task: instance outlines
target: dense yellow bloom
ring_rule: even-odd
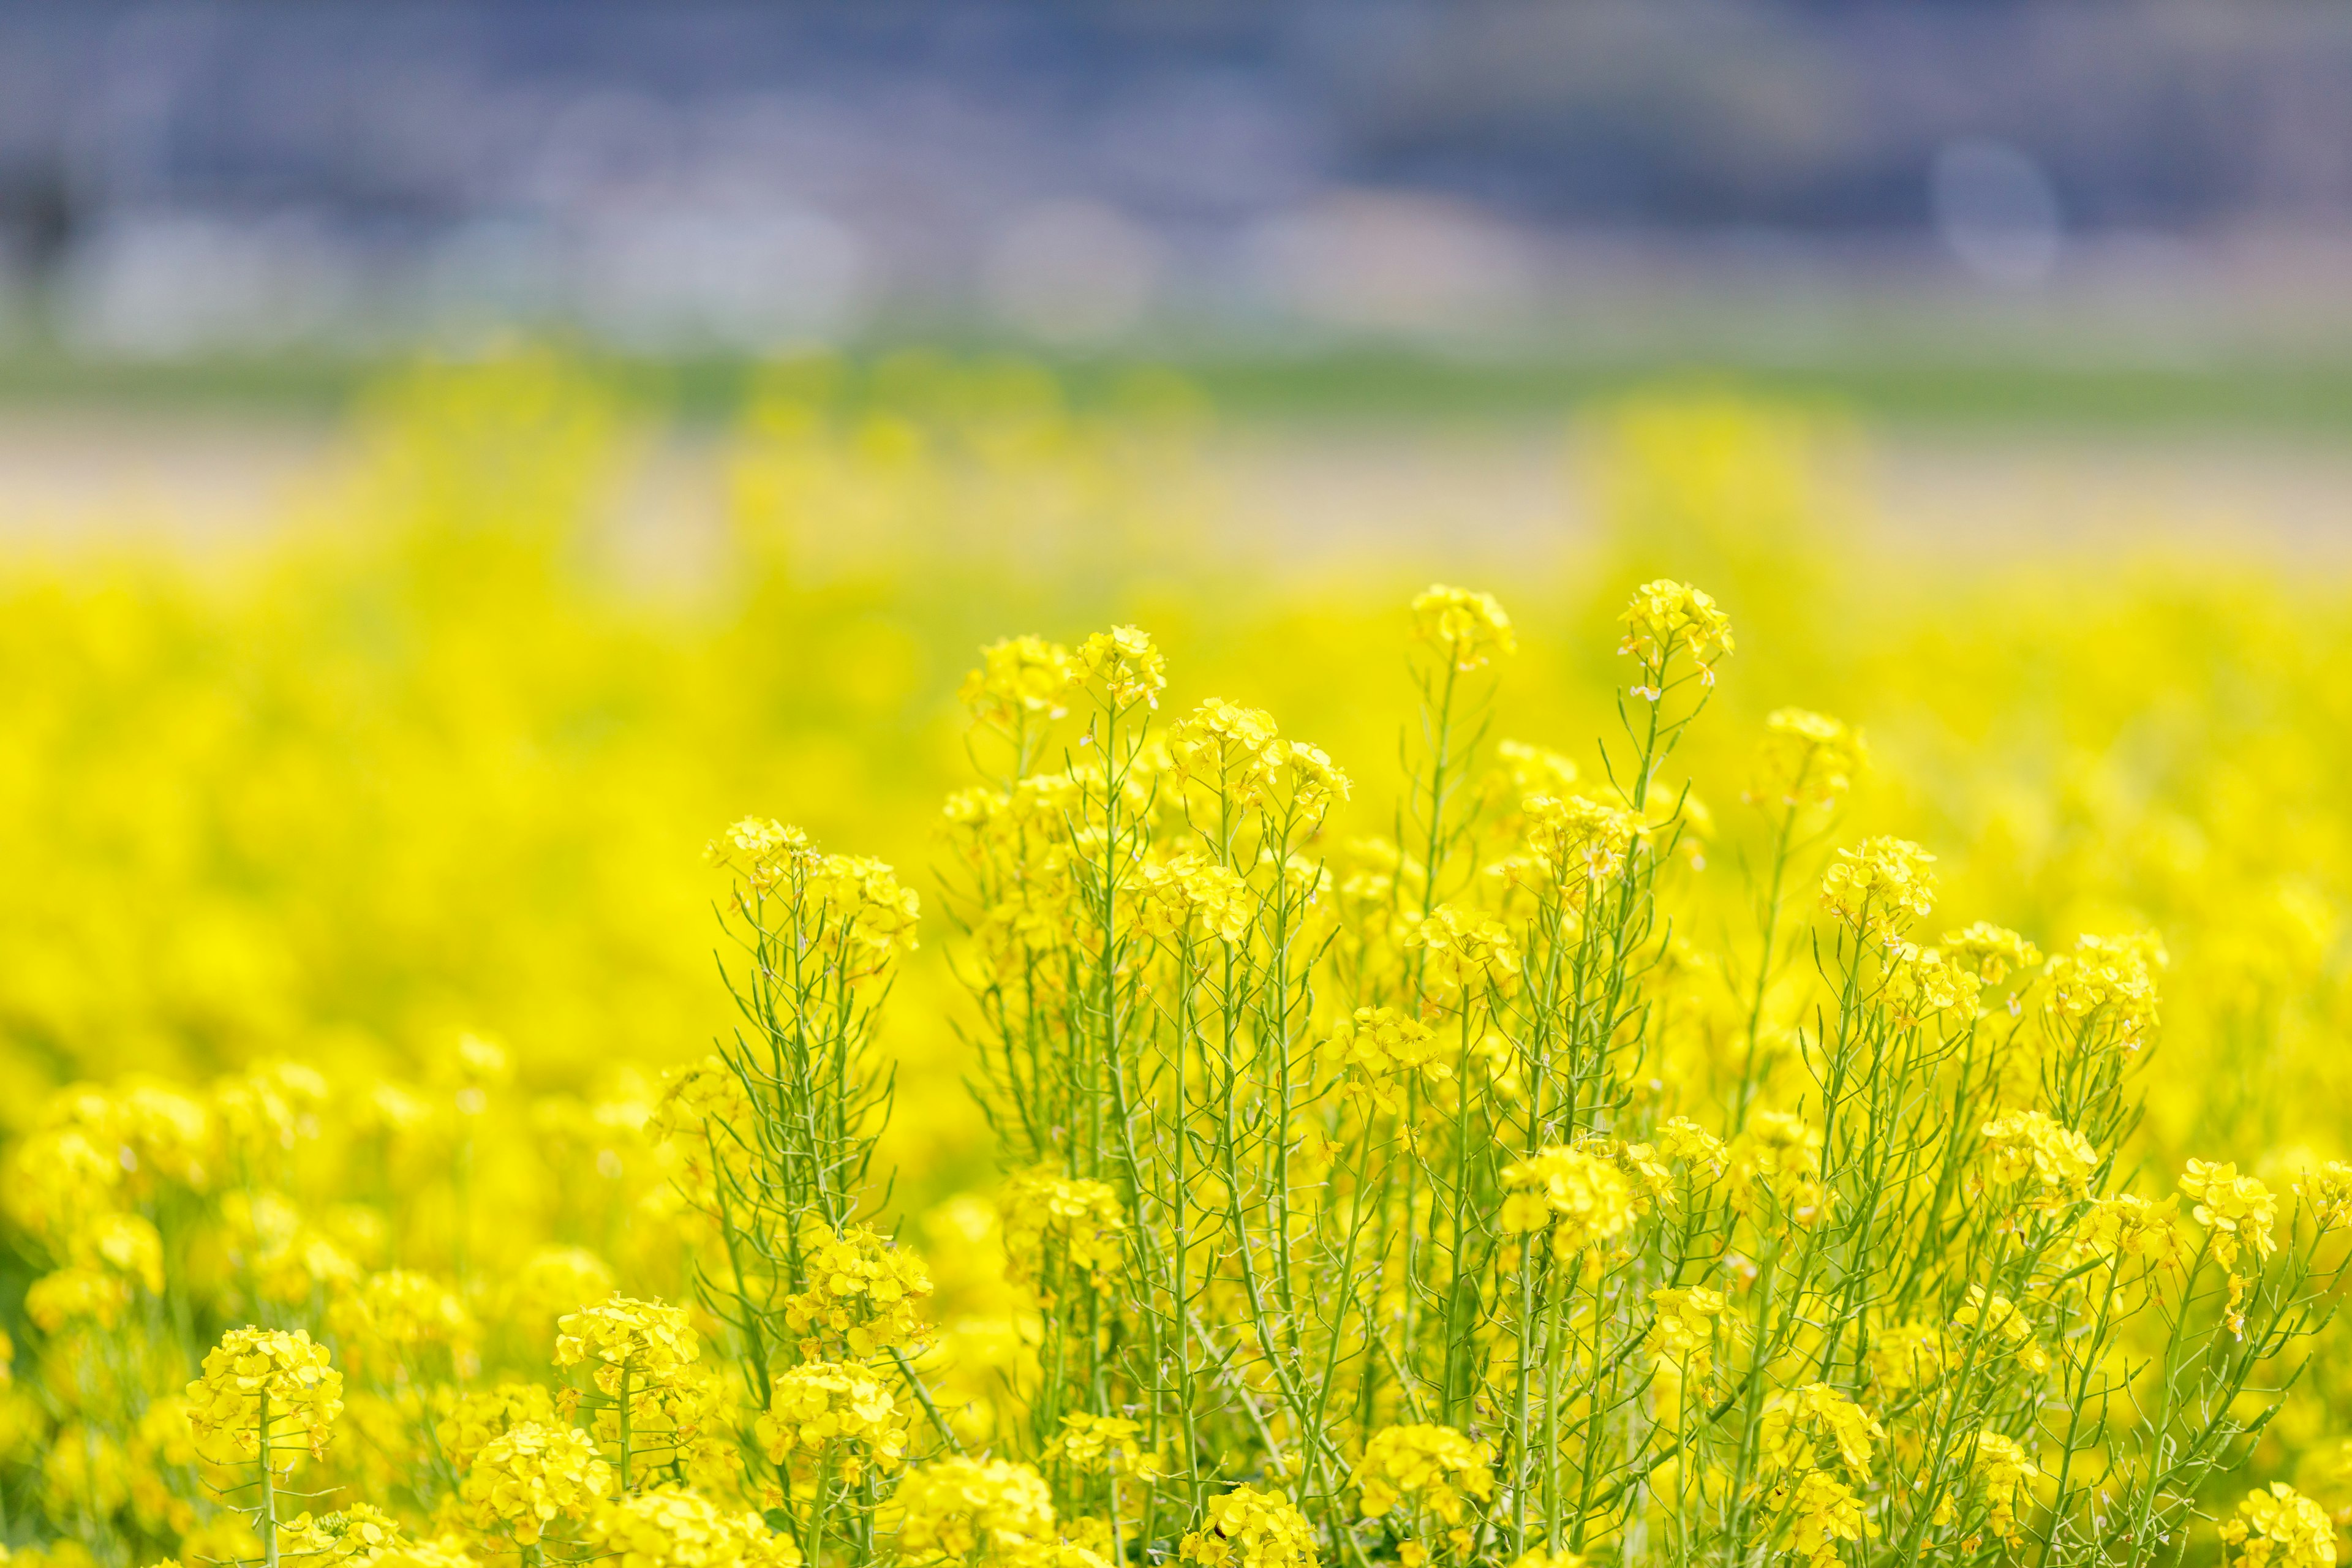
[[[1137,626],[1121,625],[1089,636],[1077,655],[1088,679],[1099,684],[1118,707],[1128,708],[1140,702],[1156,709],[1159,696],[1167,685],[1165,659],[1150,637]]]
[[[23,1301],[26,1317],[41,1329],[53,1332],[69,1322],[87,1321],[101,1329],[114,1329],[131,1302],[131,1283],[118,1275],[94,1268],[76,1267],[52,1272],[38,1279],[27,1288]]]
[[[1650,1294],[1657,1312],[1646,1343],[1652,1354],[1661,1363],[1672,1366],[1685,1376],[1704,1381],[1712,1372],[1715,1337],[1729,1303],[1722,1292],[1704,1287],[1660,1288]]]
[[[1940,946],[1948,959],[1965,963],[1987,984],[2000,984],[2013,973],[2039,965],[2043,956],[2033,944],[2014,931],[1980,921],[1962,930],[1946,933]]]
[[[1838,720],[1794,707],[1777,710],[1766,718],[1766,734],[1754,764],[1748,799],[1797,808],[1823,809],[1841,802],[1867,762],[1867,747],[1860,732]]]
[[[1135,908],[1136,927],[1145,934],[1173,942],[1193,931],[1231,944],[1244,941],[1255,917],[1258,900],[1247,882],[1235,871],[1188,850],[1149,860],[1139,868]]]
[[[1977,1352],[1980,1363],[1997,1352],[2011,1352],[2025,1370],[2037,1374],[2048,1371],[2051,1358],[2037,1342],[2034,1327],[2022,1310],[2007,1296],[1996,1293],[1989,1295],[1980,1286],[1970,1285],[1966,1301],[1955,1311],[1954,1326],[1990,1335],[1990,1342]]]
[[[1930,868],[1935,858],[1915,844],[1887,836],[1869,839],[1855,847],[1839,850],[1825,876],[1821,895],[1822,906],[1867,941],[1888,945],[1900,939],[1914,921],[1930,912],[1936,898],[1936,882]]]
[[[1984,1124],[1980,1131],[1987,1146],[1987,1163],[1994,1182],[2006,1185],[2030,1180],[2040,1189],[2034,1201],[2043,1203],[2083,1198],[2087,1194],[2089,1182],[2098,1164],[2097,1152],[2081,1133],[2054,1122],[2045,1112],[2031,1110],[2006,1113]]]
[[[331,1364],[327,1348],[312,1342],[306,1331],[278,1331],[248,1327],[230,1331],[205,1356],[202,1375],[186,1387],[189,1426],[202,1450],[223,1460],[277,1451],[289,1433],[298,1433],[313,1456],[324,1453],[331,1424],[342,1409],[342,1377]]]
[[[918,1563],[958,1559],[977,1564],[1009,1563],[1022,1548],[1048,1536],[1055,1524],[1052,1493],[1043,1478],[1030,1467],[1010,1461],[950,1458],[909,1469],[892,1500],[902,1512],[895,1543],[899,1553]]]
[[[562,1317],[553,1361],[560,1367],[593,1363],[595,1386],[608,1396],[620,1394],[625,1378],[635,1391],[668,1384],[700,1355],[700,1343],[682,1309],[616,1295],[606,1301]]]
[[[1500,1210],[1499,1224],[1506,1234],[1528,1234],[1549,1230],[1554,1254],[1563,1262],[1570,1261],[1590,1247],[1616,1238],[1631,1228],[1646,1208],[1639,1190],[1614,1160],[1585,1149],[1554,1146],[1503,1168],[1502,1180],[1510,1191]]]
[[[772,1533],[757,1514],[723,1509],[692,1489],[667,1485],[647,1492],[604,1501],[591,1516],[583,1539],[596,1556],[613,1562],[615,1568],[795,1568],[803,1557],[792,1537]]]
[[[815,855],[808,837],[802,829],[769,819],[746,816],[706,846],[705,858],[713,866],[731,871],[750,888],[763,891],[782,884],[796,864],[811,859]]]
[[[1381,1518],[1403,1503],[1417,1510],[1424,1509],[1448,1526],[1461,1523],[1465,1496],[1485,1502],[1493,1497],[1493,1478],[1486,1450],[1453,1427],[1425,1423],[1383,1428],[1370,1440],[1353,1476],[1364,1518]]]
[[[904,1450],[905,1437],[895,1397],[881,1380],[863,1367],[848,1363],[814,1363],[787,1369],[774,1378],[769,1406],[755,1422],[755,1436],[772,1465],[796,1455],[828,1457],[853,1479],[870,1463],[887,1468],[896,1464]]]
[[[1686,584],[1661,578],[1640,586],[1619,618],[1625,630],[1619,652],[1637,657],[1647,672],[1662,670],[1678,648],[1685,650],[1711,679],[1713,664],[1734,651],[1730,623],[1708,594]]]
[[[1563,797],[1539,795],[1527,797],[1521,806],[1524,835],[1530,852],[1561,882],[1573,887],[1608,881],[1619,876],[1630,847],[1645,826],[1639,816],[1576,795]]]
[[[2240,1175],[2234,1163],[2218,1163],[2191,1159],[2179,1180],[2179,1189],[2193,1203],[2192,1216],[2209,1230],[2215,1256],[2226,1266],[2235,1263],[2241,1244],[2251,1247],[2258,1258],[2267,1258],[2275,1247],[2276,1199],[2256,1177]]]
[[[1954,1015],[1958,1022],[1976,1018],[1980,982],[1973,970],[1951,964],[1938,950],[1898,941],[1892,944],[1888,955],[1883,995],[1900,1027],[1908,1027],[1937,1016]]]
[[[580,1518],[611,1488],[612,1471],[586,1433],[527,1423],[510,1427],[482,1447],[464,1479],[460,1492],[474,1527],[488,1534],[509,1534],[518,1544],[532,1544],[560,1517]]]
[[[1279,1495],[1244,1485],[1210,1500],[1204,1528],[1187,1533],[1180,1543],[1180,1556],[1204,1568],[1312,1568],[1318,1558],[1313,1531],[1297,1509]]]
[[[1874,1443],[1884,1442],[1886,1435],[1876,1420],[1843,1392],[1822,1382],[1775,1394],[1768,1401],[1759,1432],[1760,1461],[1766,1472],[1810,1471],[1827,1463],[1835,1463],[1859,1481],[1869,1482]]]
[[[1014,1174],[1004,1185],[999,1202],[1009,1277],[1040,1289],[1052,1289],[1052,1281],[1063,1269],[1078,1270],[1098,1289],[1122,1253],[1124,1217],[1117,1194],[1108,1184],[1097,1181],[1070,1179],[1047,1169]]]
[[[2267,1489],[2250,1492],[2220,1528],[2225,1560],[2250,1568],[2331,1568],[2336,1560],[2335,1525],[2324,1510],[2285,1482],[2273,1482]]]
[[[2154,973],[2169,961],[2163,944],[2154,933],[2109,938],[2088,935],[2078,938],[2072,951],[2051,959],[2045,972],[2052,1006],[2067,1019],[2106,1023],[2123,1047],[2136,1049],[2158,1019],[2158,996]]]
[[[1498,919],[1449,903],[1440,903],[1424,916],[1405,921],[1400,938],[1402,947],[1423,955],[1425,982],[1441,994],[1471,993],[1510,986],[1519,971],[1520,954],[1508,928]]]
[[[1159,1473],[1154,1459],[1145,1453],[1140,1444],[1141,1424],[1132,1419],[1076,1412],[1063,1415],[1061,1428],[1046,1449],[1047,1459],[1069,1465],[1081,1473],[1153,1478]]]
[[[2039,1474],[2039,1469],[2018,1442],[1994,1431],[1979,1433],[1970,1461],[1970,1476],[1988,1508],[1987,1529],[2004,1542],[2014,1547],[2020,1541],[2019,1509],[2032,1500],[2028,1489]]]
[[[827,1340],[845,1345],[852,1355],[862,1360],[880,1351],[913,1345],[924,1331],[919,1307],[931,1292],[931,1282],[919,1259],[863,1226],[853,1225],[841,1231],[816,1223],[801,1237],[802,1265],[809,1288],[786,1299],[783,1309],[787,1325],[803,1336],[803,1353],[814,1359]]]
[[[466,1469],[490,1441],[505,1432],[528,1424],[551,1428],[557,1422],[554,1396],[544,1384],[508,1383],[490,1390],[461,1393],[446,1389],[434,1429],[435,1442],[456,1468]]]
[[[986,724],[1008,730],[1031,718],[1059,718],[1066,712],[1069,695],[1082,677],[1080,665],[1068,648],[1031,635],[1000,640],[982,650],[982,665],[967,675],[958,695],[975,718]]]
[[[1841,1541],[1858,1543],[1877,1531],[1865,1514],[1864,1503],[1849,1486],[1824,1470],[1806,1470],[1792,1481],[1776,1488],[1772,1495],[1776,1508],[1787,1510],[1786,1544],[1805,1558],[1811,1568],[1836,1568]]]
[[[1508,616],[1491,595],[1442,585],[1432,585],[1412,600],[1412,637],[1439,652],[1456,670],[1469,673],[1517,652],[1517,642]]]

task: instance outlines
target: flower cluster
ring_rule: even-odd
[[[1472,672],[1516,653],[1517,643],[1509,617],[1498,602],[1488,594],[1434,584],[1415,597],[1412,604],[1412,633],[1415,639],[1439,652],[1455,671]]]
[[[845,1475],[855,1479],[869,1466],[895,1467],[905,1450],[906,1436],[896,1401],[887,1384],[865,1368],[847,1363],[813,1363],[789,1368],[775,1378],[768,1407],[756,1420],[754,1436],[772,1465],[797,1457],[814,1457],[837,1464]]]
[[[332,1423],[342,1409],[343,1378],[331,1364],[327,1348],[313,1342],[306,1331],[281,1331],[247,1328],[230,1331],[205,1358],[202,1375],[187,1386],[187,1422],[201,1449],[220,1460],[276,1454],[291,1435],[315,1457],[324,1452]]]
[[[1010,1277],[1048,1292],[1066,1270],[1080,1275],[1099,1289],[1122,1252],[1124,1218],[1116,1193],[1103,1182],[1070,1179],[1045,1169],[1019,1173],[1007,1181],[1000,1199],[1004,1247]]]
[[[1244,1485],[1209,1500],[1203,1528],[1186,1534],[1180,1543],[1180,1557],[1205,1568],[1310,1568],[1318,1559],[1314,1532],[1295,1505],[1277,1494]]]
[[[1487,1452],[1458,1430],[1448,1426],[1423,1423],[1383,1428],[1370,1440],[1353,1478],[1365,1518],[1380,1518],[1403,1505],[1416,1511],[1424,1510],[1448,1526],[1461,1524],[1466,1498],[1484,1503],[1493,1496],[1493,1478]]]

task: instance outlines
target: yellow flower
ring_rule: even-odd
[[[489,1440],[480,1450],[463,1480],[460,1493],[475,1528],[488,1533],[509,1533],[519,1545],[539,1542],[547,1526],[560,1517],[580,1518],[611,1486],[612,1471],[587,1434],[525,1422]]]
[[[1447,1526],[1462,1522],[1465,1493],[1483,1502],[1492,1498],[1493,1481],[1486,1450],[1453,1427],[1429,1424],[1384,1427],[1370,1439],[1353,1476],[1364,1518],[1381,1518],[1404,1501],[1418,1509],[1425,1508]]]
[[[978,721],[1008,731],[1032,718],[1058,718],[1066,713],[1069,695],[1081,678],[1080,666],[1068,648],[1033,635],[1001,640],[982,649],[982,667],[967,674],[958,695]]]
[[[1189,850],[1147,859],[1138,869],[1133,908],[1138,930],[1148,935],[1168,941],[1179,940],[1188,931],[1195,931],[1230,944],[1244,942],[1257,913],[1257,898],[1248,883],[1236,872]]]
[[[1078,1270],[1098,1289],[1122,1254],[1125,1219],[1116,1194],[1108,1185],[1098,1181],[1068,1179],[1046,1168],[1013,1175],[1003,1186],[999,1201],[1009,1279],[1048,1291],[1063,1268]]]
[[[768,1409],[756,1419],[754,1436],[771,1463],[782,1463],[794,1455],[830,1457],[851,1479],[862,1475],[868,1461],[887,1468],[897,1464],[906,1443],[895,1400],[886,1384],[862,1366],[835,1363],[815,1363],[790,1368],[774,1378]]]
[[[1967,1301],[1955,1312],[1954,1326],[1973,1329],[1981,1325],[1993,1338],[1981,1360],[1993,1352],[2006,1350],[2013,1352],[2025,1371],[2038,1374],[2048,1371],[2051,1358],[2036,1341],[2033,1325],[2012,1300],[1998,1293],[1988,1295],[1981,1286],[1970,1285]],[[1953,1353],[1964,1353],[1958,1346]]]
[[[2160,939],[2151,931],[2110,939],[2088,935],[2078,938],[2072,951],[2051,960],[2046,971],[2052,1008],[2064,1019],[2106,1024],[2114,1032],[2116,1042],[2126,1049],[2137,1049],[2158,1020],[2158,995],[2154,973],[2168,961]]]
[[[2000,984],[2012,973],[2038,965],[2043,957],[2035,946],[2017,932],[1980,921],[1960,931],[1946,933],[1940,947],[1949,960],[1965,963],[1987,984]]]
[[[1713,664],[1735,651],[1728,620],[1706,593],[1680,583],[1660,578],[1639,587],[1620,619],[1626,629],[1619,652],[1636,657],[1652,678],[1662,672],[1676,649],[1685,649],[1711,681]]]
[[[1580,893],[1587,886],[1612,880],[1619,875],[1633,842],[1646,827],[1639,815],[1574,795],[1563,797],[1539,795],[1525,798],[1521,807],[1523,832],[1529,849],[1557,880]]]
[[[2331,1568],[2336,1560],[2334,1522],[2321,1507],[2284,1482],[2273,1482],[2267,1490],[2252,1491],[2240,1502],[2235,1515],[2220,1525],[2224,1560],[2248,1568]]]
[[[1125,709],[1142,701],[1154,709],[1167,682],[1165,659],[1148,635],[1133,626],[1117,626],[1089,637],[1077,654],[1087,678],[1100,685],[1117,707]]]
[[[473,1320],[456,1292],[426,1275],[397,1269],[370,1276],[355,1295],[335,1302],[328,1314],[336,1332],[343,1341],[397,1352],[426,1345],[462,1346],[475,1338]]]
[[[1129,1418],[1072,1413],[1063,1415],[1061,1429],[1045,1451],[1048,1460],[1069,1465],[1081,1473],[1153,1478],[1160,1473],[1153,1459],[1145,1454],[1138,1439],[1142,1429],[1140,1424]]]
[[[1476,992],[1509,986],[1519,972],[1520,954],[1507,927],[1493,917],[1448,903],[1438,904],[1424,917],[1408,919],[1400,934],[1401,946],[1424,954],[1424,979],[1438,993]]]
[[[918,1563],[961,1559],[976,1563],[1007,1563],[1020,1549],[1050,1535],[1055,1521],[1051,1491],[1043,1478],[1026,1465],[1000,1459],[980,1460],[955,1456],[910,1469],[892,1500],[902,1514],[895,1542],[899,1554]]]
[[[1806,1470],[1792,1482],[1775,1488],[1771,1499],[1774,1508],[1789,1512],[1784,1539],[1790,1549],[1805,1556],[1811,1568],[1836,1568],[1840,1542],[1859,1542],[1877,1531],[1867,1517],[1862,1501],[1853,1489],[1826,1471]]]
[[[281,1331],[248,1327],[229,1331],[205,1356],[202,1375],[186,1387],[189,1426],[202,1451],[222,1461],[280,1452],[287,1436],[297,1434],[313,1456],[323,1454],[331,1424],[342,1407],[342,1377],[331,1365],[327,1348],[312,1342],[306,1331]]]
[[[802,1353],[816,1360],[828,1340],[845,1346],[852,1356],[863,1360],[883,1350],[914,1345],[923,1332],[919,1304],[931,1293],[931,1282],[919,1259],[863,1226],[852,1226],[840,1232],[815,1221],[801,1237],[802,1268],[809,1288],[787,1298],[782,1305],[787,1324],[803,1338]]]
[[[1842,800],[1867,762],[1867,747],[1861,734],[1839,720],[1795,708],[1783,708],[1766,719],[1766,735],[1754,763],[1753,781],[1746,797],[1752,802],[1769,802],[1792,808],[1824,809]]]
[[[1415,597],[1412,605],[1413,637],[1439,651],[1456,670],[1469,673],[1517,652],[1517,643],[1508,616],[1491,595],[1434,584]]]
[[[1280,1495],[1244,1486],[1209,1501],[1205,1527],[1184,1535],[1180,1544],[1180,1556],[1204,1568],[1311,1568],[1318,1559],[1313,1530],[1298,1510]]]
[[[614,1294],[605,1302],[565,1315],[560,1321],[553,1362],[560,1367],[593,1363],[595,1385],[606,1395],[619,1395],[625,1377],[635,1392],[672,1383],[700,1353],[699,1342],[683,1310]]]
[[[591,1517],[583,1537],[593,1556],[611,1562],[613,1568],[796,1568],[803,1557],[792,1537],[772,1533],[757,1514],[723,1509],[692,1489],[667,1485],[647,1492],[604,1501]]]
[[[1929,868],[1935,858],[1916,845],[1902,839],[1883,837],[1868,839],[1856,847],[1839,850],[1823,880],[1822,905],[1867,941],[1891,945],[1904,935],[1914,920],[1925,916],[1932,908],[1936,893],[1935,877]]]
[[[1561,1262],[1570,1262],[1590,1247],[1615,1238],[1632,1227],[1645,1209],[1638,1188],[1613,1160],[1583,1148],[1552,1146],[1504,1167],[1501,1179],[1509,1191],[1499,1214],[1500,1226],[1507,1234],[1531,1234],[1549,1228],[1554,1254]]]
[[[1987,1162],[1995,1182],[2006,1185],[2031,1180],[2040,1191],[2032,1199],[2039,1207],[2084,1197],[2098,1163],[2097,1152],[2081,1133],[2057,1123],[2041,1110],[2027,1110],[2002,1114],[1983,1125],[1980,1131],[1987,1143]]]
[[[1768,1402],[1759,1428],[1760,1462],[1767,1472],[1811,1471],[1827,1457],[1864,1484],[1870,1480],[1874,1442],[1885,1441],[1885,1429],[1845,1394],[1826,1384],[1818,1382],[1773,1394]]]
[[[2018,1513],[2021,1504],[2032,1501],[2028,1488],[2040,1472],[2019,1442],[1989,1429],[1979,1434],[1970,1462],[1970,1476],[1988,1505],[1987,1527],[2005,1543],[2014,1547],[2021,1539]]]

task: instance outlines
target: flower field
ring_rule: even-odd
[[[1578,1564],[2331,1564],[2352,1519],[2352,1345],[2333,1316],[2352,1256],[2352,1060],[2340,911],[2352,890],[2352,592],[2246,553],[2081,547],[1932,563],[1875,531],[1832,423],[1716,393],[1659,394],[1587,412],[1599,525],[1551,563],[1449,587],[1368,559],[1342,578],[1244,573],[1196,545],[1219,502],[1192,395],[1155,377],[1080,401],[1039,370],[923,361],[782,367],[758,383],[720,438],[729,534],[700,591],[643,592],[604,528],[643,438],[626,398],[586,369],[526,354],[396,377],[354,416],[358,462],[263,542],[210,563],[146,550],[0,566],[0,1539],[9,1568],[376,1562],[395,1568],[885,1563],[992,1568],[1574,1568]]]

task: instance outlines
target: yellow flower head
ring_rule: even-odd
[[[1423,953],[1426,986],[1438,994],[1481,993],[1489,987],[1507,988],[1519,973],[1520,955],[1507,926],[1495,917],[1449,903],[1440,903],[1424,916],[1407,920],[1399,936],[1402,947]]]
[[[1984,1124],[1980,1131],[1987,1142],[1987,1161],[1994,1181],[2005,1186],[2030,1180],[2038,1190],[2032,1201],[2040,1205],[2079,1199],[2087,1194],[2089,1181],[2098,1163],[2097,1152],[2081,1133],[2059,1124],[2039,1110],[2005,1113]]]
[[[1033,718],[1058,718],[1066,713],[1069,696],[1082,678],[1081,665],[1068,648],[1033,635],[1000,640],[982,649],[982,667],[967,674],[958,696],[979,722],[1008,731]]]
[[[2334,1522],[2325,1510],[2284,1482],[2273,1482],[2269,1488],[2250,1492],[2241,1502],[2234,1516],[2220,1526],[2225,1561],[2249,1568],[2331,1568],[2336,1560]]]
[[[230,1331],[205,1356],[202,1375],[187,1386],[189,1426],[203,1452],[223,1462],[282,1451],[289,1437],[297,1436],[314,1456],[323,1454],[331,1424],[342,1407],[342,1377],[331,1364],[327,1348],[311,1341],[306,1331],[281,1331],[248,1327]]]
[[[1051,1537],[1055,1521],[1050,1488],[1030,1466],[1004,1460],[953,1457],[915,1468],[903,1479],[893,1500],[902,1515],[895,1542],[899,1554],[918,1563],[959,1559],[979,1563],[1013,1563],[1024,1547]]]
[[[802,1352],[814,1360],[829,1342],[845,1347],[852,1358],[866,1359],[881,1351],[914,1345],[924,1332],[919,1306],[931,1293],[931,1282],[919,1259],[866,1228],[853,1225],[839,1232],[817,1221],[802,1236],[802,1261],[809,1288],[784,1300],[786,1324],[803,1337]]]
[[[1502,1181],[1509,1192],[1501,1208],[1500,1224],[1506,1234],[1531,1234],[1549,1229],[1555,1256],[1566,1263],[1591,1247],[1614,1239],[1632,1227],[1647,1207],[1639,1188],[1612,1158],[1587,1149],[1553,1146],[1504,1167]]]
[[[1767,717],[1765,738],[1759,750],[1747,798],[1754,803],[1817,809],[1828,808],[1842,800],[1867,763],[1867,747],[1860,732],[1837,719],[1799,709],[1784,707]]]
[[[2042,963],[2042,955],[2033,944],[2015,931],[1979,921],[1962,930],[1946,933],[1940,946],[1947,959],[1969,968],[1985,984],[1998,985],[2012,973]]]
[[[852,1363],[814,1363],[790,1368],[774,1378],[769,1406],[755,1422],[755,1436],[771,1463],[782,1463],[792,1456],[829,1456],[850,1479],[862,1475],[868,1461],[887,1468],[897,1465],[904,1450],[905,1436],[895,1399],[887,1385],[866,1368]]]
[[[1831,1464],[1838,1465],[1858,1480],[1869,1482],[1874,1443],[1884,1442],[1886,1435],[1880,1425],[1845,1394],[1825,1383],[1818,1382],[1775,1394],[1768,1402],[1759,1430],[1762,1464],[1768,1472],[1805,1471]]]
[[[1313,1530],[1300,1511],[1282,1496],[1244,1485],[1210,1501],[1204,1528],[1186,1534],[1180,1544],[1180,1556],[1204,1568],[1312,1568],[1318,1558]]]
[[[772,1533],[757,1514],[721,1508],[693,1489],[667,1485],[646,1492],[604,1501],[590,1517],[584,1537],[593,1555],[618,1568],[797,1568],[803,1556],[791,1536]]]
[[[1368,1444],[1354,1476],[1364,1518],[1381,1518],[1403,1503],[1416,1510],[1425,1509],[1448,1526],[1461,1523],[1465,1495],[1484,1502],[1493,1496],[1493,1480],[1486,1450],[1453,1427],[1428,1423],[1382,1428]]]
[[[1063,1415],[1061,1430],[1048,1447],[1045,1457],[1051,1461],[1068,1465],[1082,1474],[1154,1477],[1159,1473],[1155,1464],[1139,1445],[1140,1424],[1129,1418],[1072,1413]]]
[[[1064,1269],[1078,1271],[1098,1289],[1122,1253],[1125,1218],[1116,1193],[1103,1182],[1066,1178],[1048,1168],[1016,1174],[1006,1182],[999,1199],[1008,1277],[1044,1291],[1052,1291],[1055,1280]]]
[[[471,1524],[485,1534],[507,1534],[522,1546],[538,1542],[547,1527],[560,1517],[580,1518],[611,1488],[612,1470],[587,1433],[525,1422],[489,1440],[479,1451],[463,1480],[460,1495]]]
[[[1412,601],[1412,634],[1415,639],[1439,651],[1454,668],[1466,674],[1517,652],[1516,639],[1508,616],[1491,595],[1442,585],[1432,585]]]
[[[699,1358],[700,1345],[684,1310],[614,1294],[605,1302],[565,1315],[559,1321],[554,1362],[559,1367],[592,1363],[596,1387],[610,1396],[621,1394],[625,1379],[637,1392],[676,1382],[683,1367]]]
[[[1931,867],[1935,858],[1912,842],[1889,837],[1870,837],[1855,847],[1839,850],[1823,880],[1822,905],[1867,941],[1890,945],[1932,909],[1937,889]]]
[[[1167,684],[1165,658],[1147,634],[1133,626],[1117,626],[1088,637],[1077,655],[1088,679],[1101,687],[1118,709],[1129,708],[1139,702],[1156,709],[1159,696]]]
[[[1637,657],[1649,675],[1662,671],[1676,648],[1685,649],[1711,678],[1711,666],[1735,650],[1728,619],[1706,593],[1680,583],[1661,578],[1638,587],[1620,620],[1626,629],[1619,652]]]

